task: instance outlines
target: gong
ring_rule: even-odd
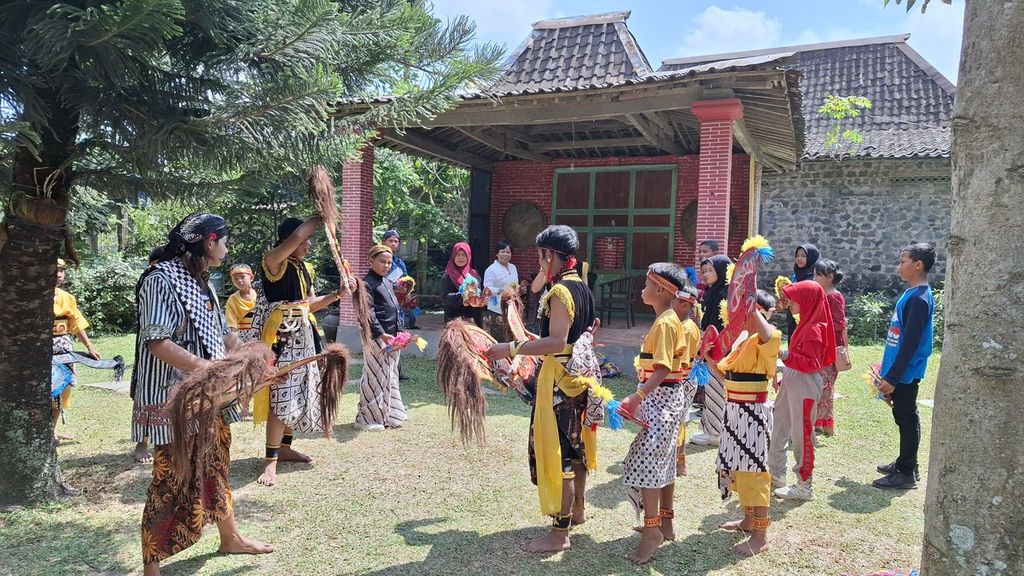
[[[513,205],[506,210],[503,220],[503,230],[506,238],[516,250],[534,247],[537,234],[546,228],[547,224],[544,214],[537,205],[529,202],[520,202]]]

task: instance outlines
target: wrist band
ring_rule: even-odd
[[[515,341],[509,343],[510,349],[510,357],[514,357],[519,354],[522,348],[526,343],[526,341]]]
[[[636,394],[642,399],[640,400],[645,400],[647,395],[645,394],[641,388],[637,388]]]

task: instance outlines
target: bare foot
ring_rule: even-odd
[[[217,553],[226,554],[265,554],[273,552],[276,549],[271,545],[257,541],[248,539],[238,534],[233,537],[230,541],[222,541]]]
[[[266,486],[274,486],[276,483],[276,467],[277,461],[271,461],[267,463],[264,471],[257,480],[257,483]]]
[[[736,554],[745,557],[750,557],[765,551],[769,549],[769,543],[764,533],[753,534],[748,540],[735,545],[731,550]]]
[[[626,558],[630,561],[639,564],[644,564],[650,561],[658,547],[664,542],[664,537],[659,527],[646,528],[639,544]]]
[[[308,463],[312,461],[311,457],[295,450],[289,446],[283,446],[279,449],[278,456],[279,461],[297,462]]]
[[[742,518],[744,519],[729,521],[720,525],[721,529],[729,531],[735,531],[750,532],[752,529],[752,521],[747,517]]]
[[[74,435],[66,434],[55,432],[55,439],[58,443],[62,441],[71,441],[76,439]]]
[[[673,523],[673,519],[669,518],[662,518],[662,524],[660,529],[665,541],[674,541],[676,537],[674,530]]]
[[[137,463],[151,463],[153,459],[148,449],[148,444],[139,442],[136,446],[133,452],[134,461]]]
[[[583,503],[577,503],[573,505],[573,510],[571,518],[571,525],[583,525],[586,521],[586,516],[585,507]]]
[[[567,531],[560,531],[552,530],[543,536],[527,541],[520,546],[525,551],[531,553],[546,553],[562,551],[570,548],[570,543],[569,536]]]

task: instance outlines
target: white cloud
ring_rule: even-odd
[[[731,9],[724,9],[713,4],[692,19],[697,27],[686,36],[685,43],[678,49],[684,55],[710,54],[771,47],[777,45],[780,36],[782,25],[779,20],[769,17],[763,12],[738,7]]]
[[[529,34],[533,23],[546,18],[546,14],[552,5],[553,0],[518,0],[511,2],[468,0],[434,0],[434,14],[443,19],[465,14],[477,24],[476,41],[482,42],[504,43],[511,53]]]
[[[957,79],[964,20],[964,2],[956,2],[951,6],[933,1],[923,15],[916,9],[907,15],[904,29],[911,34],[909,44],[949,79],[955,83]]]

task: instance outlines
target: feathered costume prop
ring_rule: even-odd
[[[167,409],[174,439],[172,450],[174,463],[181,478],[187,478],[193,474],[200,474],[217,445],[218,418],[223,407],[235,400],[245,406],[258,391],[286,376],[290,371],[315,361],[322,363],[321,370],[320,410],[325,436],[330,437],[336,412],[337,401],[342,394],[349,367],[349,352],[343,345],[335,343],[328,344],[323,353],[283,366],[274,367],[275,357],[270,348],[261,342],[251,342],[241,346],[224,357],[188,374],[187,378],[178,384],[168,400]]]
[[[464,444],[485,441],[484,422],[487,402],[481,385],[488,383],[503,394],[511,388],[528,403],[532,403],[533,396],[525,382],[533,378],[540,360],[536,356],[518,355],[514,358],[489,361],[485,356],[486,350],[496,343],[489,333],[464,320],[456,319],[445,327],[438,348],[437,384],[448,405],[453,431],[457,428]],[[536,338],[526,330],[522,320],[523,306],[517,287],[504,290],[501,294],[506,322],[515,341],[528,341]]]
[[[370,325],[370,317],[372,313],[371,298],[369,292],[361,279],[355,277],[348,261],[342,257],[336,231],[338,227],[339,219],[337,204],[336,191],[328,173],[324,167],[317,165],[311,169],[308,180],[308,193],[318,215],[322,218],[328,243],[340,276],[340,287],[352,295],[353,305],[364,343],[372,340]],[[356,290],[350,291],[348,287],[350,278],[355,280]]]

